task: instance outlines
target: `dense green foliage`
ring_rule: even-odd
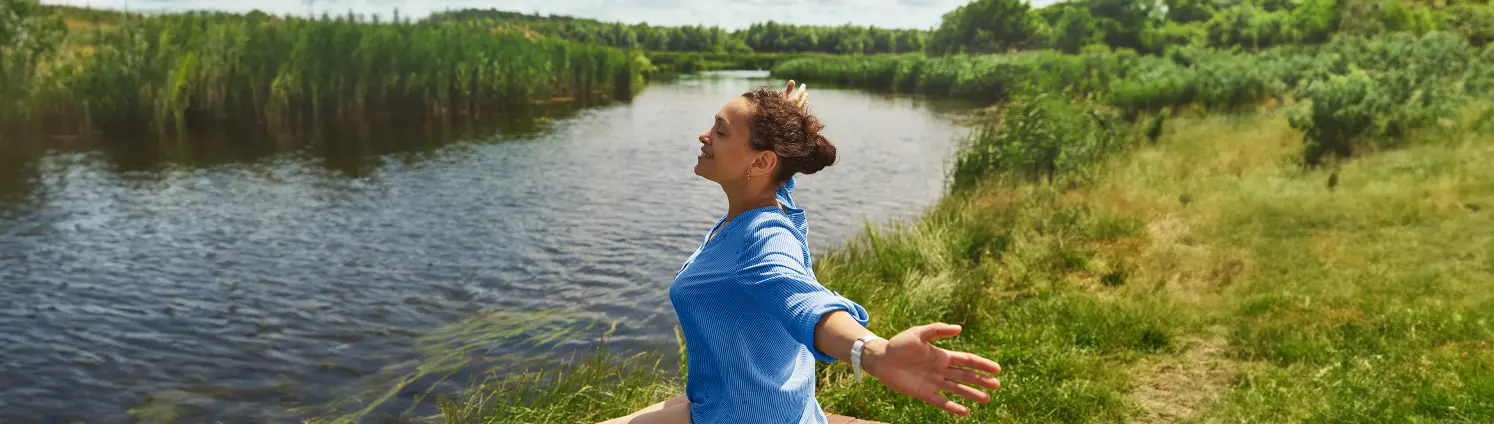
[[[384,24],[365,22],[353,16],[310,20],[277,18],[262,14],[186,13],[136,19],[111,29],[94,29],[93,44],[51,65],[56,70],[44,81],[34,81],[30,107],[58,128],[145,129],[172,133],[198,127],[246,126],[282,130],[302,129],[332,122],[359,122],[390,115],[446,119],[478,116],[553,98],[627,97],[642,83],[641,74],[648,65],[642,55],[603,46],[552,39],[530,39],[516,33],[492,33],[468,24]]]
[[[1390,147],[1399,144],[1410,131],[1451,115],[1465,100],[1464,81],[1474,52],[1463,39],[1451,34],[1434,32],[1419,38],[1402,33],[1367,43],[1333,43],[1333,58],[1351,58],[1346,63],[1328,64],[1343,69],[1343,73],[1317,71],[1328,76],[1326,80],[1300,85],[1301,95],[1312,101],[1307,110],[1292,119],[1293,126],[1305,132],[1307,139],[1304,158],[1309,165],[1317,165],[1330,156],[1349,157],[1358,149]]]
[[[1249,53],[1190,48],[1176,50],[1166,57],[1140,55],[1128,50],[1087,49],[1079,55],[1064,55],[1050,50],[1002,55],[926,57],[916,55],[807,58],[785,62],[773,70],[776,77],[820,81],[868,88],[960,97],[983,102],[1000,102],[1045,93],[1065,93],[1097,101],[1119,110],[1124,116],[1135,117],[1168,108],[1200,107],[1208,110],[1231,111],[1252,107],[1269,99],[1310,99],[1309,109],[1291,122],[1308,136],[1303,158],[1308,165],[1318,165],[1326,155],[1348,156],[1362,148],[1392,146],[1407,131],[1447,116],[1473,95],[1487,93],[1494,84],[1486,63],[1490,63],[1489,48],[1476,49],[1460,36],[1445,32],[1429,32],[1419,36],[1404,32],[1373,38],[1339,36],[1321,45],[1290,45]]]
[[[1279,45],[1326,42],[1336,33],[1369,36],[1404,31],[1418,34],[1438,30],[1455,33],[1480,46],[1494,39],[1494,8],[1486,3],[1453,4],[1444,8],[1430,3],[1408,3],[1386,0],[1264,0],[1242,1],[1168,0],[1162,5],[1146,0],[1070,0],[1031,10],[1026,2],[1014,0],[976,0],[945,15],[940,26],[931,33],[928,54],[985,53],[1016,49],[1049,48],[1075,54],[1089,44],[1104,44],[1114,48],[1127,48],[1146,53],[1158,53],[1185,46],[1224,48],[1261,49]]]
[[[980,102],[999,102],[1021,93],[1068,93],[1076,95],[1104,93],[1114,81],[1166,63],[1166,59],[1123,51],[1114,53],[1104,50],[1091,50],[1079,55],[1067,55],[1053,51],[1039,51],[1000,55],[926,57],[921,55],[820,57],[786,61],[773,69],[774,76],[809,81],[820,81],[866,88],[900,91],[963,98]]]
[[[927,51],[932,54],[943,54],[966,53],[971,54],[1003,52],[1010,49],[1028,48],[1042,43],[1036,35],[1038,22],[1029,13],[1030,7],[1025,0],[983,0],[969,3],[945,14],[942,25],[932,33]]]
[[[675,26],[651,26],[645,23],[628,24],[565,16],[529,14],[491,9],[465,9],[434,14],[426,20],[432,22],[475,22],[495,28],[531,33],[575,41],[599,43],[620,48],[641,48],[653,51],[742,54],[751,52],[770,53],[800,53],[813,52],[843,54],[916,52],[923,50],[927,31],[908,29],[891,29],[851,25],[829,26],[791,25],[771,21],[753,24],[744,30],[728,31],[721,28],[695,25]]]

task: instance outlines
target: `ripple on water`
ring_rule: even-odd
[[[591,349],[599,334],[617,321],[612,343],[623,349],[675,349],[675,318],[666,292],[672,276],[726,207],[719,188],[693,175],[699,135],[721,103],[764,81],[729,77],[653,85],[629,103],[591,109],[537,129],[474,140],[433,142],[392,133],[371,152],[355,143],[305,144],[264,156],[173,150],[139,140],[101,141],[95,150],[32,152],[21,172],[0,187],[0,305],[0,422],[130,422],[129,408],[140,414],[178,414],[194,422],[295,421],[287,406],[328,402],[333,393],[414,369],[429,343],[468,346],[501,368]],[[841,156],[837,166],[801,179],[796,198],[810,212],[811,244],[820,250],[853,236],[872,223],[915,216],[942,193],[945,163],[962,131],[937,104],[851,91],[820,90],[814,101]],[[558,311],[561,317],[528,331],[513,332],[485,313],[519,314]],[[524,339],[560,334],[542,344]]]

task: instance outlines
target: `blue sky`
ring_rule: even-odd
[[[359,13],[390,15],[397,7],[401,14],[418,17],[444,9],[489,8],[546,14],[560,14],[631,23],[646,22],[656,25],[674,25],[695,24],[715,25],[730,29],[744,28],[751,23],[769,20],[799,24],[834,25],[849,23],[901,28],[931,28],[937,25],[942,14],[970,0],[623,0],[509,0],[489,1],[467,0],[417,1],[395,0],[317,0],[309,8],[315,12],[346,13],[349,9]],[[307,0],[210,1],[206,0],[41,0],[45,3],[153,11],[197,9],[210,9],[242,12],[255,9],[281,14],[288,13],[304,15],[308,10]],[[1033,5],[1049,4],[1053,0],[1038,0]]]

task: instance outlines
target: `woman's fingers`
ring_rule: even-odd
[[[930,391],[921,399],[926,402],[948,412],[961,416],[966,416],[970,413],[967,408],[949,399],[935,391]]]
[[[789,100],[799,109],[807,111],[807,103],[808,99],[807,84],[797,84],[794,80],[789,80],[786,88],[783,94],[785,98]]]
[[[1002,371],[1000,365],[994,361],[977,355],[966,352],[949,351],[952,366],[961,366],[983,371],[993,374],[998,374]]]
[[[942,380],[939,385],[941,390],[952,393],[971,400],[983,403],[989,402],[990,398],[989,394],[985,392],[960,383],[948,380]]]
[[[957,336],[960,332],[961,326],[942,323],[933,323],[914,327],[912,329],[922,342],[929,342],[936,339]]]
[[[1000,385],[999,379],[991,376],[959,368],[951,368],[947,375],[948,378],[971,384],[977,385],[991,390],[995,390],[999,389]]]

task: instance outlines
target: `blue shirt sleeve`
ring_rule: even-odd
[[[808,253],[807,249],[789,229],[782,226],[768,225],[753,229],[752,242],[744,251],[743,266],[736,279],[750,307],[761,308],[776,319],[793,338],[807,347],[815,358],[825,362],[835,362],[835,358],[820,351],[813,345],[815,328],[823,314],[838,310],[845,310],[864,328],[870,320],[867,311],[860,305],[827,289],[817,282],[805,263]]]

